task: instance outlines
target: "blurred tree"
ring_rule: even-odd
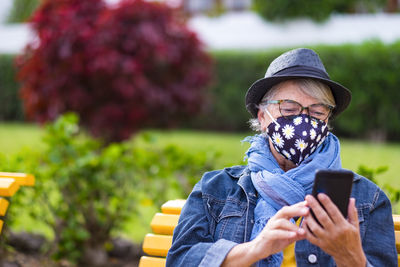
[[[358,13],[375,12],[384,9],[387,4],[386,2],[391,0],[329,0],[325,1],[313,0],[298,0],[294,1],[290,0],[271,0],[267,1],[263,0],[254,0],[254,9],[262,16],[266,19],[272,21],[283,21],[288,19],[301,18],[307,17],[319,22],[326,20],[332,13]]]
[[[19,71],[19,78],[22,84],[21,92],[27,117],[42,122],[55,119],[59,114],[68,111],[74,111],[80,115],[81,121],[95,136],[101,136],[110,141],[119,141],[127,138],[138,129],[148,126],[167,126],[176,124],[182,117],[193,114],[199,111],[203,103],[205,88],[211,77],[211,59],[203,50],[201,44],[194,33],[188,30],[183,20],[164,4],[139,0],[122,0],[116,7],[110,8],[100,0],[50,0],[45,2],[33,16],[32,25],[37,34],[39,41],[28,45],[23,55],[18,59]]]
[[[7,19],[8,24],[9,23],[19,23],[26,22],[30,17],[32,13],[39,5],[40,0],[13,0],[13,5],[10,13]]]
[[[399,4],[398,0],[387,0],[387,5],[386,7],[387,11],[391,13],[396,12],[399,10]]]

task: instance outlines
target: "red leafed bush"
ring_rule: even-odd
[[[19,77],[22,83],[21,93],[27,117],[42,122],[55,119],[59,114],[68,111],[74,111],[80,115],[82,124],[88,127],[94,135],[102,136],[111,141],[119,141],[127,138],[138,129],[148,126],[163,126],[173,124],[184,115],[189,116],[199,111],[204,101],[205,89],[210,80],[212,63],[195,34],[188,29],[175,11],[160,3],[151,3],[140,0],[126,0],[114,7],[107,6],[100,0],[50,0],[45,2],[32,18],[32,25],[38,36],[39,42],[30,44],[18,62],[20,66]]]

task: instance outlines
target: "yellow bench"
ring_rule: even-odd
[[[7,199],[15,194],[19,190],[20,186],[33,186],[35,181],[34,176],[30,174],[20,173],[0,172],[0,234],[3,228],[4,220],[3,220],[9,205],[9,201]]]
[[[143,244],[143,250],[148,256],[142,256],[139,263],[139,267],[164,267],[166,262],[165,258],[172,243],[172,237],[173,231],[178,222],[180,212],[186,200],[171,200],[162,205],[162,213],[156,213],[151,222],[151,226],[153,233],[150,233],[145,236]],[[393,214],[393,218],[395,227],[396,248],[399,255],[400,251],[400,215]],[[400,256],[398,255],[398,262],[400,267]]]

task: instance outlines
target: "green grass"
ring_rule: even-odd
[[[148,146],[149,144],[143,141],[144,137],[152,140],[151,145],[160,146],[165,146],[169,144],[175,144],[185,149],[192,151],[216,151],[219,155],[216,164],[217,168],[222,168],[228,166],[240,164],[244,164],[244,153],[249,147],[248,143],[242,143],[240,142],[251,133],[228,133],[206,132],[196,131],[174,130],[166,131],[152,130],[150,131],[144,131],[137,136],[134,141],[138,146]]]
[[[389,170],[377,176],[378,184],[382,186],[387,183],[397,188],[400,188],[400,181],[399,177],[400,169],[400,143],[375,143],[350,140],[341,140],[342,147],[341,150],[342,161],[343,167],[356,171],[360,165],[364,165],[370,168],[375,168],[383,166],[387,166]]]
[[[167,131],[153,130],[141,132],[132,141],[139,146],[164,146],[168,144],[176,144],[187,150],[194,151],[217,151],[219,155],[216,165],[216,169],[238,164],[244,164],[243,157],[245,152],[248,148],[249,144],[240,142],[251,133],[223,133],[177,130]],[[388,183],[397,188],[400,188],[400,179],[396,179],[400,171],[400,143],[380,144],[363,141],[347,140],[341,140],[342,150],[341,149],[343,167],[356,171],[360,165],[365,165],[371,168],[377,168],[383,166],[388,166],[388,171],[376,177],[380,186]],[[41,140],[43,130],[38,126],[26,124],[6,124],[4,123],[0,125],[0,145],[1,151],[6,154],[12,154],[18,152],[24,147],[29,147],[41,150],[45,147]],[[151,207],[143,207],[140,211],[143,220],[139,221],[131,220],[125,225],[123,234],[127,237],[138,242],[142,240],[145,233],[149,231],[149,224],[152,217],[157,210]],[[30,226],[24,225],[28,218],[21,218],[21,224],[16,230],[36,229],[40,228],[49,233],[44,226],[28,224]],[[149,143],[144,140],[153,140]]]
[[[37,126],[32,124],[12,123],[0,123],[0,146],[1,152],[7,155],[17,153],[25,147],[35,148],[39,149],[43,149],[44,145],[41,141],[43,129]]]

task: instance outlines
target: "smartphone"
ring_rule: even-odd
[[[339,209],[344,217],[347,218],[347,214],[349,201],[352,188],[353,178],[354,175],[353,172],[345,170],[331,170],[320,170],[316,171],[312,194],[315,198],[319,201],[317,197],[318,193],[325,193]],[[316,218],[312,210],[310,210],[312,215],[316,220]]]

